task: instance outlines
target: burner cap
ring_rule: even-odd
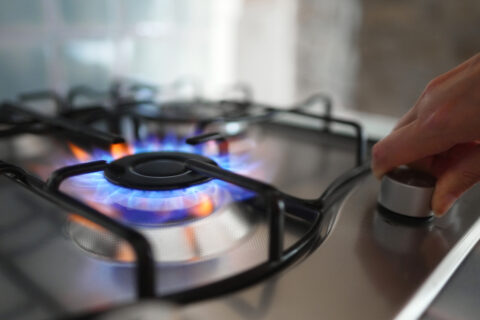
[[[132,155],[121,158],[110,163],[104,171],[104,175],[107,180],[117,185],[125,187],[143,190],[169,190],[178,189],[206,182],[212,179],[188,169],[185,165],[186,161],[192,159],[216,165],[214,161],[208,158],[196,154],[176,152],[153,152]]]

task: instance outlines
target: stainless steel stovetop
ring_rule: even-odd
[[[286,210],[283,247],[279,260],[255,276],[237,279],[234,287],[226,283],[224,291],[209,286],[257,267],[272,258],[269,227],[271,220],[265,213],[265,203],[254,198],[229,203],[205,217],[156,227],[135,226],[152,244],[155,266],[154,296],[138,297],[138,280],[131,249],[119,257],[118,250],[125,244],[113,235],[71,220],[79,206],[65,206],[24,185],[11,175],[0,178],[0,200],[2,204],[0,219],[0,319],[96,318],[101,319],[379,319],[442,318],[452,309],[445,307],[458,290],[466,282],[455,271],[480,238],[480,225],[477,220],[479,188],[470,190],[444,218],[428,220],[405,220],[377,208],[378,183],[368,171],[368,162],[357,163],[358,139],[353,135],[336,134],[335,126],[325,132],[322,119],[305,118],[293,113],[251,122],[236,118],[237,128],[253,142],[248,152],[261,163],[261,171],[246,172],[250,177],[275,186],[285,198]],[[4,139],[1,146],[3,160],[20,166],[45,179],[65,153],[58,138],[28,134]],[[297,258],[282,265],[282,260],[296,254],[287,250],[308,233],[312,224],[307,222],[317,215],[321,218],[313,239]],[[330,187],[332,191],[318,209],[314,200],[309,210],[295,208],[297,199],[318,199]],[[198,287],[208,288],[195,294],[184,292]],[[73,195],[85,203],[82,192]],[[105,209],[97,204],[93,207],[100,212]],[[149,123],[150,127],[163,127],[158,123]],[[465,262],[476,260],[470,256]]]

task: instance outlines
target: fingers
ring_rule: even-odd
[[[386,172],[400,165],[407,164],[420,168],[435,175],[438,179],[432,203],[433,210],[438,214],[443,214],[460,195],[480,180],[480,145],[471,142],[479,139],[480,122],[478,118],[480,96],[475,94],[480,83],[480,53],[446,73],[439,76],[430,82],[414,106],[407,114],[403,116],[390,134],[374,146],[372,150],[372,171],[378,179]]]
[[[395,131],[408,124],[415,120],[417,117],[417,109],[414,107],[413,107],[400,119],[394,128],[393,131]]]
[[[478,147],[478,143],[472,142],[468,143],[461,143],[456,145],[445,152],[424,158],[407,164],[411,168],[415,169],[419,171],[425,172],[438,178],[447,170],[451,167],[455,166],[456,164],[474,149]]]
[[[463,154],[463,157],[450,167],[438,178],[434,193],[432,200],[432,208],[436,215],[441,215],[445,213],[462,194],[478,182],[480,181],[480,146],[476,146],[475,148],[471,148],[468,153]]]
[[[430,83],[439,84],[451,78],[460,73],[467,68],[470,64],[470,63],[476,59],[476,56],[473,56],[459,65],[445,73],[437,77]]]
[[[434,173],[433,167],[435,160],[435,156],[431,156],[413,162],[408,164],[407,166],[411,168],[415,169],[419,171],[426,172],[434,176],[436,176],[435,171]]]
[[[385,173],[398,166],[416,161],[417,160],[446,151],[451,147],[449,139],[445,138],[449,136],[437,130],[425,130],[420,123],[416,120],[409,124],[393,132],[374,146],[372,152],[372,169],[375,176],[379,178]]]
[[[431,90],[435,87],[437,87],[446,81],[453,78],[467,68],[471,63],[471,62],[475,60],[475,56],[470,58],[454,68],[443,74],[438,76],[429,83],[413,107],[400,119],[394,128],[393,131],[397,130],[413,121],[417,118],[417,112],[419,105],[422,101],[422,99],[425,94],[427,90]]]

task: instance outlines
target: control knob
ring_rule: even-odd
[[[395,213],[406,216],[418,218],[427,218],[433,215],[431,208],[431,202],[436,181],[436,178],[427,173],[403,166],[395,169],[385,174],[381,182],[381,186],[378,201],[381,206]]]

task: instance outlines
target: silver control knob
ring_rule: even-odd
[[[385,174],[381,182],[381,186],[378,201],[381,206],[395,213],[407,216],[421,218],[430,217],[434,214],[431,210],[431,202],[436,181],[436,178],[426,173],[406,167],[401,166]]]

